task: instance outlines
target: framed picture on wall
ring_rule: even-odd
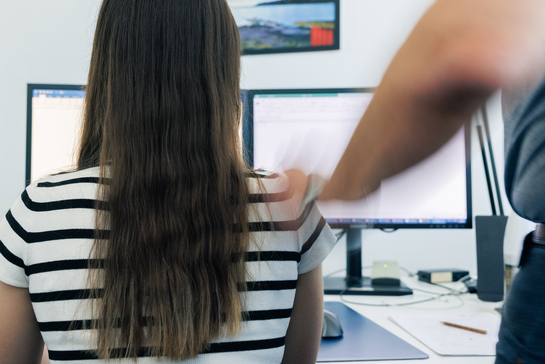
[[[228,0],[231,10],[239,28],[241,39],[243,55],[332,50],[339,49],[339,0]]]

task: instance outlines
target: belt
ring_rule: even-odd
[[[545,224],[541,223],[537,223],[536,229],[535,230],[533,234],[532,241],[536,244],[545,246]]]

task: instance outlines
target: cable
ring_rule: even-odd
[[[429,283],[449,291],[446,293],[432,292],[417,288],[412,288],[413,292],[414,291],[422,292],[426,294],[435,295],[434,297],[426,298],[421,300],[408,302],[396,303],[389,303],[385,302],[378,304],[365,303],[350,301],[344,298],[346,292],[351,289],[341,291],[340,296],[341,301],[347,303],[356,305],[376,307],[385,307],[406,306],[418,304],[432,301],[437,300],[443,297],[452,297],[458,299],[462,305],[455,307],[461,307],[466,303],[457,296],[468,293],[467,289],[464,284],[465,290],[456,289],[439,284],[433,283]],[[466,280],[472,278],[468,275],[461,278],[453,283],[462,283]]]
[[[335,234],[337,241],[338,243],[340,239],[346,234],[348,230],[346,229],[342,229],[340,233]]]
[[[346,303],[365,306],[380,307],[385,307],[400,306],[410,304],[414,304],[431,301],[436,299],[436,297],[429,298],[424,300],[409,303],[393,304],[385,303],[377,304],[365,303],[349,301],[344,298],[344,293],[349,290],[345,290],[341,291],[340,296],[341,301]]]
[[[447,289],[454,293],[457,292],[459,292],[461,294],[465,293],[469,293],[469,290],[468,290],[466,285],[464,284],[462,288],[462,290],[457,290],[454,288],[448,287],[438,283],[428,283],[442,288]],[[452,283],[456,284],[459,283],[463,283],[468,280],[471,280],[471,276],[470,275],[466,275],[454,282]]]
[[[455,306],[455,308],[464,306],[465,302],[458,297],[463,294],[469,293],[465,284],[460,290],[453,287],[449,287],[436,283],[427,283],[449,291],[445,293],[435,292],[425,290],[418,288],[411,288],[412,290],[436,296],[416,301],[397,303],[390,303],[384,302],[380,304],[365,303],[350,301],[345,298],[345,293],[351,290],[350,289],[346,289],[340,292],[340,300],[345,303],[364,306],[377,307],[385,307],[406,306],[418,304],[437,300],[443,297],[448,297],[450,296],[459,300],[461,304],[460,306]],[[346,267],[330,273],[323,277],[327,278],[341,272],[346,271]],[[403,267],[399,267],[411,278],[417,274]],[[471,279],[471,276],[467,275],[452,283],[461,283]],[[362,267],[362,270],[373,268],[371,266]],[[338,235],[342,236],[344,230]]]
[[[422,289],[416,288],[410,288],[414,291],[422,292],[424,293],[436,295],[448,294],[452,294],[452,292],[449,288],[449,292],[447,293],[436,292],[428,291]],[[448,287],[443,287],[446,288]]]
[[[390,303],[384,302],[380,304],[363,303],[359,302],[350,301],[344,298],[344,293],[349,290],[343,290],[340,294],[340,298],[342,302],[350,304],[365,306],[378,307],[387,307],[406,306],[418,304],[432,301],[437,300],[443,297],[450,296],[459,300],[461,304],[460,306],[456,306],[455,308],[462,307],[465,303],[458,297],[461,293],[457,294],[447,293],[442,294],[438,294],[437,296],[424,299],[417,301],[406,302],[398,303]],[[418,290],[417,288],[412,290]]]
[[[400,266],[399,269],[404,271],[409,277],[414,277],[417,273],[409,271],[409,270],[405,268]]]
[[[384,302],[380,304],[376,304],[356,302],[351,301],[347,300],[344,297],[344,293],[349,290],[343,290],[340,294],[340,298],[342,302],[358,305],[377,307],[383,307],[404,306],[411,305],[421,303],[432,301],[444,296],[450,295],[450,293],[441,294],[435,297],[432,297],[424,299],[419,301],[415,301],[402,303],[395,303],[397,304],[390,303],[386,303]]]

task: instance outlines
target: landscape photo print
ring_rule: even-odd
[[[276,1],[272,0],[228,0],[230,7],[239,29],[242,46],[242,54],[262,54],[330,50],[339,49],[339,0],[282,0]]]

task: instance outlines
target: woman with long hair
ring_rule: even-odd
[[[323,315],[321,263],[336,240],[313,203],[301,207],[301,191],[290,188],[287,178],[278,174],[253,171],[244,165],[239,138],[241,110],[240,85],[240,44],[238,30],[225,0],[104,0],[99,14],[90,65],[77,170],[43,178],[30,185],[16,201],[0,224],[0,358],[7,363],[38,363],[45,342],[51,362],[98,363],[110,361],[122,362],[261,363],[315,363]]]

